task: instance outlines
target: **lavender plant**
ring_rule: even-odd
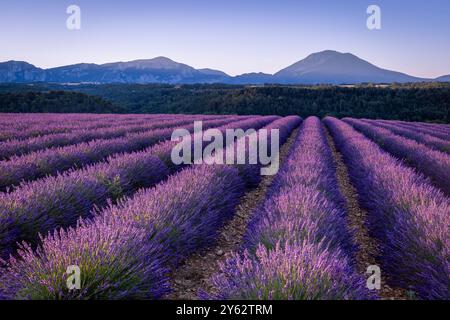
[[[79,223],[78,228],[52,233],[42,240],[42,245],[34,252],[25,244],[18,252],[18,258],[11,258],[0,278],[0,291],[9,298],[32,299],[51,299],[158,298],[167,292],[167,267],[174,266],[191,253],[212,243],[220,226],[232,215],[234,208],[243,192],[244,186],[235,168],[228,166],[211,166],[203,165],[186,169],[153,188],[138,192],[134,197],[115,206],[110,206],[91,221]],[[66,265],[80,265],[82,290],[75,293],[68,291],[64,279]]]
[[[355,128],[360,131],[373,140],[385,150],[397,157],[403,160],[407,164],[415,168],[430,178],[432,182],[446,194],[450,195],[450,155],[445,153],[430,149],[430,148],[413,140],[402,137],[386,129],[380,128],[356,119],[345,118],[344,121],[350,124]]]
[[[365,287],[365,280],[356,273],[353,263],[353,246],[343,207],[343,198],[337,186],[332,155],[326,140],[319,118],[311,117],[304,121],[289,156],[268,192],[266,200],[255,211],[246,231],[242,252],[236,252],[221,265],[220,272],[212,277],[215,292],[209,295],[200,294],[205,298],[240,299],[361,299],[373,297]]]
[[[410,129],[403,128],[397,125],[376,121],[378,122],[372,121],[364,121],[369,123],[389,130],[398,135],[414,140],[427,146],[430,148],[440,151],[448,153],[450,152],[450,141],[448,140],[441,139],[425,133],[421,133],[420,130]]]
[[[379,241],[381,254],[379,258],[383,271],[389,278],[391,284],[410,290],[416,293],[418,297],[425,299],[449,299],[448,287],[449,279],[449,239],[448,232],[450,225],[449,215],[450,207],[449,199],[438,189],[432,186],[426,178],[414,170],[403,165],[402,162],[383,151],[374,143],[353,129],[349,124],[333,118],[326,118],[325,120],[348,167],[352,182],[356,187],[362,204],[368,212],[368,226],[370,234]]]

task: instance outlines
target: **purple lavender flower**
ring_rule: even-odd
[[[450,194],[450,155],[445,153],[430,149],[426,146],[415,141],[395,134],[389,130],[371,125],[360,120],[347,118],[343,120],[350,124],[365,135],[372,139],[385,150],[404,161],[407,164],[414,167],[431,179],[431,181],[445,193],[448,195]]]
[[[304,121],[294,144],[286,161],[268,192],[265,202],[257,208],[248,226],[245,236],[244,252],[235,254],[221,265],[221,272],[215,275],[212,280],[217,294],[205,298],[250,299],[363,299],[372,297],[365,287],[365,280],[356,273],[354,266],[353,247],[343,207],[343,198],[337,186],[332,155],[326,140],[322,125],[318,118],[310,117]]]
[[[306,241],[295,245],[286,244],[282,245],[278,243],[273,249],[268,249],[263,245],[258,246],[255,254],[250,254],[246,251],[242,254],[235,254],[222,264],[220,272],[214,276],[213,281],[219,292],[216,297],[222,299],[276,300],[322,300],[363,299],[371,296],[364,289],[364,282],[362,278],[356,275],[351,267],[339,251],[328,251]]]
[[[18,258],[11,258],[4,272],[1,276],[0,292],[10,298],[53,299],[126,298],[158,298],[167,291],[166,286],[167,267],[174,266],[191,253],[211,244],[218,230],[231,215],[243,192],[243,183],[234,167],[227,166],[196,166],[182,171],[154,188],[143,190],[127,201],[121,201],[118,206],[110,206],[91,221],[80,222],[77,228],[65,232],[61,230],[42,239],[42,244],[34,253],[27,244],[18,251]],[[82,290],[74,293],[67,290],[64,279],[65,271],[68,265],[77,265],[81,267]],[[194,183],[197,187],[191,188]]]
[[[426,178],[379,148],[375,143],[353,129],[349,124],[333,118],[325,118],[325,122],[329,128],[347,164],[352,182],[356,186],[362,205],[368,210],[368,226],[370,234],[378,240],[380,246],[382,270],[389,278],[393,285],[413,290],[421,299],[448,299],[449,242],[448,232],[450,225],[449,213],[450,205],[449,199],[438,189],[432,186]],[[406,140],[393,135],[392,139],[386,138],[384,146],[390,143],[396,144]],[[357,123],[353,120],[347,122]]]
[[[374,121],[362,120],[369,123],[389,130],[398,135],[414,140],[427,146],[430,148],[443,152],[450,153],[450,137],[446,140],[436,137],[426,133],[421,132],[421,130],[413,129],[408,129],[400,126],[396,124],[392,124],[388,122],[380,121]]]

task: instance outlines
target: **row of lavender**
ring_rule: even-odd
[[[289,156],[268,192],[267,198],[254,213],[246,232],[243,252],[236,252],[221,265],[221,271],[212,278],[215,294],[206,298],[239,299],[365,299],[373,297],[365,287],[365,281],[354,269],[354,248],[347,221],[343,197],[339,190],[335,173],[333,156],[327,142],[322,124],[318,118],[310,117],[304,121]]]
[[[372,297],[364,288],[361,278],[355,274],[353,264],[353,249],[346,225],[343,202],[338,190],[334,175],[332,159],[319,119],[310,118],[303,125],[301,135],[305,141],[300,140],[296,141],[297,158],[289,162],[280,174],[271,190],[267,202],[267,208],[261,207],[250,225],[246,240],[246,246],[249,251],[244,256],[236,255],[223,266],[223,273],[215,279],[223,297],[296,298],[368,298]],[[397,195],[391,195],[392,189],[379,177],[375,177],[375,186],[379,188],[357,186],[363,204],[369,212],[369,225],[372,235],[380,241],[383,248],[382,263],[387,269],[394,284],[413,290],[422,298],[447,298],[444,284],[446,261],[448,261],[448,238],[445,232],[448,227],[448,220],[442,212],[449,209],[448,199],[431,186],[425,178],[408,169],[416,176],[405,179],[410,182],[421,183],[424,188],[412,193],[411,199],[406,199],[405,189],[417,187],[411,183]],[[119,161],[114,164],[113,158],[108,159],[106,174],[102,176],[102,167],[87,173],[86,177],[98,174],[97,179],[108,186],[108,193],[104,199],[115,199],[131,194],[140,187],[150,186],[160,181],[151,174],[159,175],[158,167],[163,177],[180,169],[172,166],[170,159],[170,151],[175,143],[168,141],[147,150],[152,150],[145,157],[150,165],[146,167],[142,166],[144,157],[134,163],[125,154],[120,156],[126,165],[122,168]],[[401,150],[419,146],[421,151],[427,150],[423,144],[432,141],[419,127],[414,130],[423,132],[413,136],[411,131],[399,129],[399,126],[381,121],[374,122],[345,119],[384,147],[387,141],[396,143],[396,148]],[[365,144],[357,144],[359,140],[369,141],[340,121],[333,119],[325,119],[342,153],[347,143],[357,149],[362,148]],[[181,257],[176,257],[178,251],[174,250],[171,262],[158,267],[147,269],[156,274],[155,279],[162,287],[146,297],[158,297],[167,290],[165,276],[157,277],[157,271],[174,265],[188,254],[181,253]],[[237,173],[244,186],[255,184],[255,166],[237,166]],[[20,293],[9,284],[4,290],[3,294],[18,297],[58,297],[55,293],[42,292]],[[30,247],[25,246],[21,253],[24,261],[28,258],[37,263],[35,256],[39,256],[39,264],[32,267],[35,272],[39,272],[42,261],[46,261],[47,257],[41,255],[41,251],[34,252]],[[4,279],[15,279],[16,286],[21,276],[13,273],[23,266],[21,260],[12,259],[9,264],[10,272],[5,273]],[[414,259],[418,260],[417,265],[399,274],[392,272],[398,267],[397,262],[406,257],[407,263]],[[377,149],[374,156],[366,151],[357,156],[353,149],[346,157],[357,157],[353,161],[361,161],[364,157],[378,161],[379,153],[385,153]],[[71,240],[60,240],[67,234],[62,231],[56,238],[49,235],[44,242],[55,245],[68,244]],[[281,128],[283,141],[296,123],[287,118]],[[433,234],[428,242],[420,238],[409,247],[405,244],[401,248],[398,243],[410,241],[415,235],[421,238],[429,233]],[[387,192],[393,199],[391,204],[386,204],[378,211],[373,207],[384,198]],[[335,272],[339,275],[333,283],[329,278],[329,273],[312,268],[317,265],[326,266],[324,270]],[[137,293],[113,294],[114,298],[129,297],[145,297],[144,291]],[[155,162],[149,158],[158,159],[158,165],[153,168],[147,176],[142,176],[140,170],[150,168]],[[56,218],[51,205],[41,220],[46,220]],[[406,216],[398,219],[390,225],[393,220],[381,221],[393,213]],[[360,168],[350,170],[351,175],[359,171],[360,177],[373,178]],[[89,231],[79,232],[86,237],[96,235],[98,231],[89,226]],[[339,126],[350,129],[339,143]],[[313,209],[314,215],[295,215],[305,208]],[[29,220],[24,229],[32,227],[42,221]],[[306,260],[308,268],[291,268]],[[83,220],[78,229],[83,230],[84,226],[90,225],[91,221]],[[39,201],[40,197],[37,192],[28,204]],[[62,194],[68,180],[65,180],[58,187]],[[56,197],[56,204],[66,203],[64,197]],[[43,198],[52,204],[51,191]],[[430,194],[437,191],[437,200],[427,198]],[[397,236],[402,232],[407,232],[400,240],[390,239]],[[299,195],[307,194],[311,193],[311,198],[299,199]],[[432,219],[432,227],[426,229],[424,223]],[[395,256],[393,246],[398,250],[403,250],[403,254]],[[78,297],[91,297],[88,289]],[[95,293],[93,297],[110,297],[109,293],[105,295]],[[73,205],[62,205],[60,213]],[[397,178],[391,172],[387,172],[389,179]],[[279,122],[275,121],[268,127],[277,127]],[[52,230],[57,226],[62,226],[58,222],[47,230]],[[8,233],[11,225],[7,224],[4,233]],[[387,223],[389,227],[387,232],[382,222]],[[233,280],[223,274],[231,275],[237,279]],[[431,193],[423,193],[423,191],[431,188]],[[383,193],[377,198],[372,193]],[[110,206],[115,208],[126,202],[122,201],[116,206]],[[100,232],[110,231],[107,226],[100,224],[107,229]],[[35,184],[35,188],[48,186]],[[15,199],[10,202],[12,208],[15,204]],[[59,252],[47,249],[50,254]],[[31,239],[27,239],[32,241],[37,237],[35,233]],[[85,216],[89,216],[89,210],[85,210]],[[252,284],[258,284],[258,292]],[[317,150],[313,145],[312,140],[317,144]],[[14,237],[14,229],[9,235]],[[55,181],[49,178],[50,185]],[[121,231],[135,230],[126,228]],[[284,287],[280,287],[279,283],[284,283]],[[170,246],[165,244],[165,251]],[[417,219],[416,214],[423,215]],[[63,295],[65,299],[71,295]],[[87,207],[92,208],[92,202]],[[425,268],[418,274],[420,268]],[[130,187],[130,183],[137,183]],[[324,214],[331,210],[331,214]],[[413,257],[414,253],[420,257]],[[281,196],[284,191],[287,195]],[[22,235],[15,240],[21,239]],[[163,224],[162,220],[157,222]]]
[[[413,291],[422,299],[449,299],[448,287],[449,279],[448,271],[450,258],[448,250],[450,244],[448,233],[450,226],[450,202],[448,197],[440,190],[432,186],[427,178],[384,151],[376,144],[354,129],[350,124],[377,142],[384,149],[406,160],[437,181],[448,194],[448,161],[445,154],[441,153],[435,158],[436,152],[414,141],[396,135],[388,130],[376,127],[362,121],[347,118],[345,122],[332,118],[325,118],[325,122],[329,128],[349,170],[352,183],[356,186],[361,203],[368,212],[368,227],[371,236],[378,240],[380,247],[380,258],[383,272],[388,276],[391,284]],[[439,179],[439,175],[447,177],[447,181]]]
[[[129,196],[141,187],[149,187],[161,181],[171,173],[179,169],[173,166],[170,157],[172,148],[176,142],[166,141],[139,152],[119,154],[109,158],[105,161],[77,170],[71,170],[58,175],[23,184],[13,192],[0,194],[0,258],[5,258],[16,249],[15,243],[24,240],[34,243],[39,233],[45,233],[59,227],[66,227],[75,224],[78,217],[89,217],[94,206],[102,207],[110,200],[115,201],[124,196]],[[273,116],[266,117],[256,117],[238,121],[234,118],[221,120],[214,120],[204,123],[204,128],[220,126],[220,131],[229,128],[258,128],[278,118]],[[193,124],[185,127],[193,132]]]
[[[127,124],[131,124],[147,122],[151,122],[168,118],[168,116],[164,116],[143,116],[142,118],[132,119],[101,119],[93,121],[79,121],[70,119],[61,120],[57,122],[43,119],[40,123],[13,122],[7,123],[9,124],[0,125],[1,132],[0,133],[0,141],[11,140],[15,139],[19,140],[56,133],[64,133],[73,132],[77,130],[101,128],[119,126]]]
[[[450,195],[450,154],[431,149],[426,145],[400,135],[396,134],[392,131],[365,121],[351,118],[345,118],[344,121],[349,124],[368,137],[373,140],[385,150],[404,161],[408,165],[412,166],[429,178],[433,184],[442,190],[445,194]]]
[[[111,127],[101,128],[96,127],[88,129],[83,128],[66,133],[55,133],[31,138],[22,140],[16,139],[5,141],[0,144],[0,159],[7,159],[13,156],[26,154],[31,152],[50,148],[59,147],[76,144],[82,142],[87,142],[96,139],[106,139],[117,138],[140,132],[151,130],[164,128],[178,122],[192,122],[195,120],[207,120],[222,119],[225,117],[211,116],[175,116],[169,119],[165,118],[149,120],[139,120],[141,121]]]
[[[94,128],[103,128],[109,126],[118,126],[127,124],[158,121],[164,119],[170,119],[172,115],[132,115],[128,116],[112,115],[105,115],[101,116],[97,115],[68,115],[40,114],[27,114],[14,115],[0,114],[0,141],[4,141],[10,139],[24,139],[42,135],[57,133],[69,132],[75,130]],[[181,117],[184,115],[175,115]]]
[[[148,115],[132,114],[62,114],[40,113],[2,113],[0,119],[0,126],[3,128],[12,125],[25,128],[32,125],[47,124],[53,124],[65,122],[68,123],[93,123],[99,121],[110,121],[116,123],[124,121],[127,121],[143,119],[151,119],[166,115],[152,114]]]
[[[324,139],[319,133],[319,120],[315,119],[315,129],[311,118],[303,124],[316,130],[316,134],[301,133],[294,151],[299,153],[296,159],[294,154],[276,180],[265,203],[256,212],[247,232],[244,253],[236,253],[221,265],[221,272],[213,278],[217,295],[212,297],[239,299],[301,299],[366,298],[371,297],[364,288],[362,281],[352,282],[351,277],[340,283],[341,277],[330,277],[326,270],[332,270],[334,275],[354,275],[351,247],[345,245],[351,242],[345,239],[347,231],[339,228],[345,226],[345,221],[339,221],[339,211],[329,205],[334,195],[334,204],[338,206],[341,200],[334,177],[332,161]],[[448,198],[431,186],[428,181],[378,149],[375,145],[339,120],[329,118],[324,120],[330,128],[338,145],[349,163],[353,179],[358,188],[363,204],[369,211],[370,233],[381,242],[382,251],[381,261],[391,283],[411,290],[423,299],[448,299],[448,253],[449,205]],[[334,264],[326,259],[317,259],[322,252],[316,248],[321,246],[331,253],[336,247],[347,254],[347,262],[337,255],[339,264]],[[365,166],[377,168],[377,172],[369,172]],[[396,192],[395,186],[399,182],[403,186]],[[345,271],[340,273],[336,267],[341,265]],[[387,157],[391,167],[382,159]],[[315,143],[307,143],[312,136]],[[320,268],[314,268],[314,263],[320,264]],[[354,124],[358,120],[346,120]],[[323,148],[321,153],[314,148]]]
[[[214,121],[214,118],[192,117],[182,117],[184,118],[167,121],[161,121],[148,125],[148,130],[134,133],[128,132],[123,137],[104,139],[99,139],[88,142],[84,142],[63,147],[58,147],[42,150],[18,157],[14,157],[9,160],[0,161],[0,190],[4,190],[8,187],[17,186],[20,182],[34,180],[48,175],[52,175],[73,168],[79,168],[118,153],[132,152],[144,149],[160,141],[170,139],[173,130],[179,127],[184,127],[192,124],[194,120],[205,120]],[[235,116],[218,119],[216,123],[223,123],[230,122],[234,120],[243,120],[248,118]],[[114,129],[110,132],[118,132],[122,130],[116,131]]]
[[[417,129],[411,128],[411,129],[400,126],[399,125],[383,121],[363,120],[366,122],[389,130],[398,135],[414,140],[418,142],[426,145],[430,148],[443,152],[450,153],[450,132],[447,139],[443,139],[439,138],[421,131],[420,127]]]
[[[76,228],[62,229],[47,236],[35,252],[29,245],[23,245],[16,258],[12,257],[2,271],[0,285],[2,295],[11,298],[77,298],[158,298],[168,292],[167,271],[192,253],[212,243],[224,222],[232,216],[236,206],[245,189],[244,177],[235,166],[213,165],[198,165],[183,170],[153,188],[140,191],[133,198],[121,201],[116,205],[111,205],[104,209],[91,220],[81,220]],[[82,287],[81,291],[68,291],[63,278],[68,265],[77,265],[81,267]],[[272,116],[269,122],[276,120],[270,127],[293,128],[299,123],[299,117],[289,117],[277,120]],[[259,119],[251,127],[256,127],[263,122]]]
[[[386,120],[377,120],[377,122],[391,124],[395,125],[397,127],[415,131],[424,134],[444,140],[450,140],[450,127],[444,127],[443,125],[433,124],[418,123],[398,121]]]

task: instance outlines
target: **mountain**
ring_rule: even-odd
[[[403,73],[382,69],[350,53],[342,53],[335,51],[328,50],[309,55],[305,59],[301,60],[274,74],[274,76],[280,83],[296,83],[315,84],[319,83],[342,84],[350,84],[367,82],[380,83],[405,82],[414,82],[427,80],[407,75]]]
[[[229,77],[229,75],[224,72],[220,71],[221,70],[217,70],[206,68],[202,68],[204,69],[196,69],[200,72],[206,75],[220,76],[223,77]]]
[[[206,68],[202,69],[197,69],[200,73],[204,75],[204,78],[205,82],[210,83],[224,83],[229,82],[230,76],[224,72],[217,70]]]
[[[120,62],[103,64],[99,65],[95,64],[79,64],[48,69],[46,73],[46,81],[51,82],[84,82],[107,83],[187,83],[196,82],[201,79],[202,73],[187,65],[175,62],[165,57],[158,57],[153,59],[141,60],[137,60],[126,62]]]
[[[435,79],[435,81],[442,82],[450,82],[450,75],[445,75],[440,77],[439,77]]]
[[[259,72],[260,73],[248,73],[236,76],[230,81],[235,84],[256,84],[273,83],[274,79],[273,75]]]
[[[188,65],[176,62],[166,57],[102,64],[94,64],[84,63],[47,69],[38,68],[26,62],[16,61],[9,61],[0,63],[0,82],[37,82],[41,81],[59,83],[156,83],[179,84],[208,83],[247,84],[279,83],[284,84],[353,84],[365,82],[378,83],[436,81],[449,81],[450,75],[445,76],[434,79],[427,79],[415,77],[402,73],[380,68],[350,53],[342,53],[330,50],[314,53],[299,61],[277,72],[273,75],[264,73],[248,73],[232,77],[222,71],[211,69],[196,69]]]
[[[18,61],[8,61],[6,62],[0,63],[0,82],[16,82],[20,83],[27,82],[32,82],[41,81],[45,80],[45,70],[38,68],[33,65],[26,62]]]

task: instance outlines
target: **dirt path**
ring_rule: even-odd
[[[378,256],[379,250],[376,240],[371,238],[365,225],[367,212],[360,207],[357,193],[350,181],[347,168],[343,161],[341,153],[337,151],[333,139],[327,129],[325,128],[328,143],[332,151],[336,167],[337,178],[340,190],[348,202],[346,204],[348,214],[350,227],[354,234],[354,240],[359,248],[356,255],[357,268],[361,273],[365,275],[368,265],[377,265],[376,258]],[[379,294],[382,299],[406,299],[406,290],[390,288],[383,279],[382,273],[382,282]]]
[[[271,184],[275,176],[263,176],[261,181],[258,187],[246,193],[237,208],[234,218],[229,221],[220,232],[218,240],[215,246],[201,253],[194,254],[180,267],[172,272],[171,280],[171,284],[173,291],[164,298],[177,300],[182,299],[193,300],[198,299],[197,294],[200,289],[210,293],[214,293],[210,281],[211,276],[218,271],[218,263],[225,260],[230,253],[238,249],[241,243],[248,223],[254,210],[260,202],[264,200],[267,189]],[[299,128],[297,128],[292,133],[288,140],[280,147],[280,164],[285,159],[298,134]]]

